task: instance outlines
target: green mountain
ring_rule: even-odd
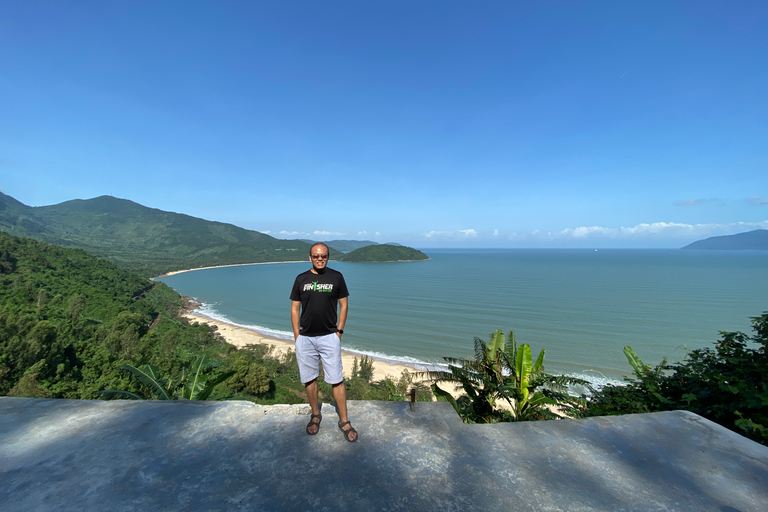
[[[681,249],[709,250],[768,250],[768,230],[763,229],[759,229],[753,231],[730,235],[712,237],[694,242]]]
[[[357,249],[338,258],[338,260],[346,262],[389,262],[429,260],[428,256],[420,251],[409,247],[384,244],[378,244],[364,247]]]
[[[321,241],[324,243],[330,248],[343,252],[349,252],[359,248],[371,245],[377,245],[377,243],[372,241],[350,240],[334,240],[330,241]],[[302,239],[300,240],[311,244],[319,242],[307,239]]]
[[[14,235],[28,237],[62,246],[80,248],[95,256],[107,259],[121,267],[128,268],[146,276],[156,275],[175,270],[208,266],[275,261],[294,261],[307,259],[310,245],[298,240],[281,240],[262,233],[219,222],[209,221],[185,215],[146,207],[128,200],[105,196],[84,200],[74,200],[51,206],[30,207],[0,192],[0,231]],[[341,254],[332,252],[333,259]]]

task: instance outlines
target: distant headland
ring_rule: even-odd
[[[706,250],[768,250],[768,230],[761,229],[751,231],[732,235],[717,236],[697,241],[683,247],[681,249]]]

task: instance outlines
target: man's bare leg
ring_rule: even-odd
[[[339,416],[339,423],[342,424],[348,422],[346,398],[346,392],[343,380],[342,382],[331,386],[334,399],[335,400]],[[349,440],[354,441],[357,437],[357,433],[354,432],[350,434]],[[352,425],[347,425],[343,428],[344,432],[350,429]]]
[[[318,398],[318,388],[317,377],[315,379],[305,384],[305,389],[311,409],[313,415],[319,415],[320,413]],[[320,420],[317,418],[311,418],[311,424],[307,428],[308,433],[315,434],[319,431]],[[311,425],[316,423],[316,426]]]

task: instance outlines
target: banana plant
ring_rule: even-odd
[[[221,362],[206,362],[206,356],[202,355],[195,360],[189,369],[183,368],[177,376],[164,379],[159,379],[159,369],[152,365],[144,365],[138,368],[131,365],[124,365],[119,368],[130,373],[146,386],[154,399],[161,400],[207,400],[216,386],[231,377],[236,372],[226,372],[211,379],[211,371],[225,363]],[[100,394],[106,398],[122,397],[132,399],[142,399],[142,397],[131,392],[120,390],[104,390]]]
[[[508,384],[503,386],[501,390],[511,407],[514,419],[518,421],[530,419],[542,414],[542,410],[548,405],[557,405],[557,401],[553,398],[549,397],[542,391],[536,390],[544,381],[543,377],[547,377],[542,370],[545,353],[544,348],[540,352],[535,363],[532,363],[531,349],[529,345],[525,344],[515,347],[513,335],[510,335],[513,339],[510,355],[514,355],[515,371],[512,376],[515,380],[509,379]]]
[[[177,390],[178,399],[199,400],[206,400],[216,386],[236,373],[232,371],[221,374],[214,378],[209,383],[210,371],[224,364],[224,362],[206,363],[205,360],[206,356],[204,355],[197,358],[188,372],[184,369],[181,370],[180,381],[181,385]]]
[[[588,384],[584,380],[573,377],[547,374],[542,370],[546,350],[541,350],[535,362],[532,361],[530,345],[524,344],[518,346],[511,330],[506,337],[499,328],[490,336],[488,344],[475,337],[475,359],[445,358],[450,371],[426,372],[433,382],[432,389],[439,400],[449,402],[466,423],[490,423],[500,421],[519,421],[557,417],[548,406],[568,410],[580,406],[577,399],[567,394],[567,386],[571,384]],[[445,381],[461,385],[466,395],[455,400],[450,393],[437,387],[436,381]],[[496,403],[500,398],[509,404],[508,410],[497,408]]]

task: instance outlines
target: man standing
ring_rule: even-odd
[[[346,393],[343,380],[340,342],[347,316],[349,295],[342,273],[327,267],[329,252],[328,246],[322,243],[315,243],[310,250],[311,269],[300,274],[296,277],[290,297],[291,301],[291,320],[301,381],[304,385],[312,411],[311,417],[306,429],[307,434],[314,435],[318,433],[322,418],[318,403],[318,391],[319,363],[322,359],[325,381],[331,385],[339,416],[339,426],[348,442],[357,441],[357,433],[347,418]]]

